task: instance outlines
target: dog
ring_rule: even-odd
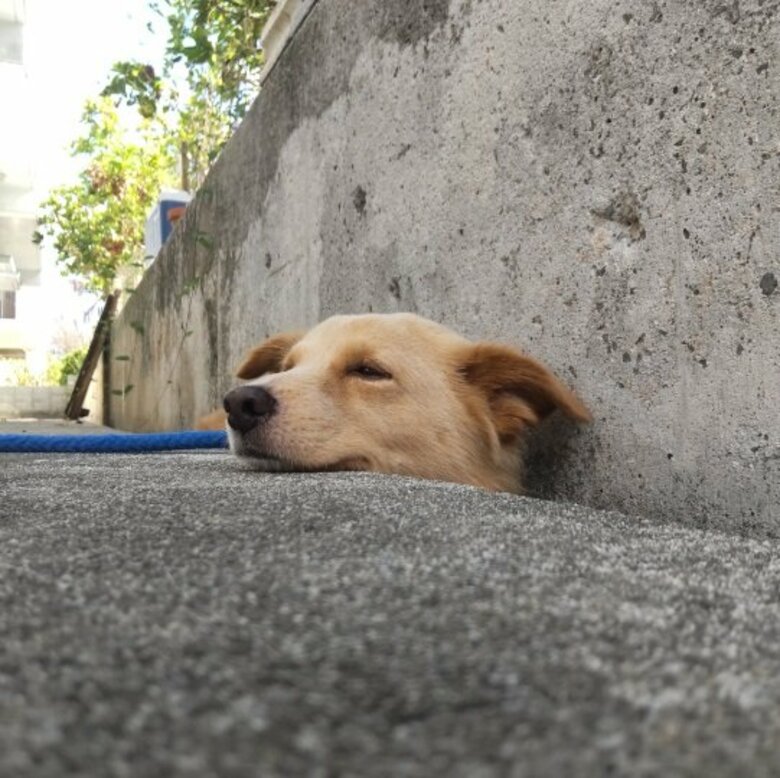
[[[590,413],[577,396],[538,361],[504,344],[470,341],[441,325],[408,313],[333,316],[309,330],[274,335],[248,353],[236,375],[248,382],[226,393],[223,410],[202,418],[197,426],[202,429],[227,429],[231,451],[254,462],[259,469],[275,471],[322,471],[355,470],[394,474],[474,485],[496,491],[523,493],[522,443],[525,432],[557,409],[576,422],[590,422]]]

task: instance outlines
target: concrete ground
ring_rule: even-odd
[[[245,470],[227,454],[199,452],[148,456],[94,455],[4,455],[0,477],[0,776],[280,776],[456,776],[777,776],[780,770],[780,568],[776,544],[445,484],[363,474],[266,475]]]

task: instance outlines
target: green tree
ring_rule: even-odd
[[[76,377],[79,373],[87,352],[88,346],[82,346],[71,351],[65,354],[60,358],[51,361],[47,367],[45,374],[45,383],[48,385],[66,385],[69,377]]]
[[[258,91],[263,60],[259,36],[275,4],[275,0],[150,0],[150,5],[168,30],[165,58],[159,71],[151,63],[116,62],[100,98],[87,103],[84,115],[85,134],[72,145],[73,154],[84,158],[85,165],[76,183],[54,189],[41,207],[40,227],[33,240],[52,239],[60,262],[70,274],[82,277],[89,289],[103,293],[111,292],[121,267],[141,264],[144,223],[163,185],[178,185],[189,192],[199,187],[210,167]],[[138,121],[130,127],[120,121],[120,106],[137,107]]]
[[[135,105],[144,118],[157,117],[165,126],[169,137],[180,153],[181,189],[193,190],[200,186],[210,166],[241,119],[259,90],[261,72],[264,60],[260,42],[261,32],[276,2],[272,0],[157,0],[150,5],[167,26],[167,43],[161,78],[150,64],[130,61],[118,62],[112,68],[110,81],[102,93],[128,105]]]
[[[122,126],[117,110],[108,98],[87,102],[82,120],[86,132],[72,144],[72,153],[86,161],[76,183],[55,188],[41,205],[39,229],[33,240],[40,242],[47,236],[51,238],[59,261],[70,274],[82,277],[90,290],[104,294],[113,290],[119,269],[141,263],[145,219],[162,186],[171,182],[175,167],[170,141],[160,130],[160,123],[144,118],[132,130]]]
[[[183,61],[186,66],[188,84],[194,94],[211,93],[218,102],[223,112],[234,122],[241,119],[260,86],[260,74],[264,60],[260,42],[261,32],[276,2],[272,0],[162,0],[152,4],[156,11],[167,20],[169,31],[166,59],[166,71],[170,72],[173,65]]]

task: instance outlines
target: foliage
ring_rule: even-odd
[[[18,363],[5,378],[5,383],[12,386],[34,387],[47,386],[63,386],[67,385],[69,377],[78,375],[87,352],[87,346],[81,346],[66,353],[59,358],[51,359],[43,372],[33,372],[23,360],[7,360],[12,363]]]
[[[156,0],[150,5],[169,27],[161,79],[151,65],[132,61],[117,62],[112,69],[112,77],[102,94],[137,107],[144,118],[155,117],[164,124],[171,140],[180,152],[181,188],[189,190],[197,188],[238,122],[243,118],[251,101],[259,89],[263,56],[259,36],[276,0]],[[176,76],[184,69],[183,84]]]
[[[170,182],[174,165],[169,141],[161,132],[157,123],[144,119],[132,130],[121,127],[116,109],[108,98],[87,102],[82,121],[86,132],[72,144],[72,154],[85,157],[85,164],[76,183],[55,188],[41,206],[40,227],[34,238],[38,243],[46,236],[51,237],[60,262],[69,273],[84,277],[88,289],[105,294],[112,291],[119,268],[139,262],[146,216],[163,185]]]
[[[9,383],[11,386],[32,387],[45,386],[47,382],[43,376],[32,372],[26,364],[22,364],[13,372]]]
[[[80,370],[87,353],[87,346],[82,346],[67,353],[59,359],[53,361],[48,365],[45,376],[47,385],[66,385],[70,376],[77,376]]]
[[[259,37],[276,0],[150,0],[150,5],[168,29],[165,59],[159,70],[149,63],[127,61],[115,63],[100,98],[87,102],[83,119],[85,134],[72,145],[72,153],[85,158],[85,165],[76,183],[55,188],[43,204],[39,230],[33,238],[37,243],[49,236],[66,271],[84,279],[87,289],[105,294],[112,291],[120,268],[140,264],[145,220],[163,184],[173,184],[178,169],[179,187],[191,191],[200,186],[207,172],[259,88],[259,78],[263,60]],[[137,126],[128,127],[119,122],[121,105],[136,107],[139,116]]]
[[[259,88],[259,77],[263,62],[260,38],[263,27],[276,3],[272,0],[159,0],[152,6],[162,15],[166,15],[169,30],[166,63],[168,71],[175,64],[183,61],[187,68],[189,85],[194,94],[208,92],[219,102],[220,107],[234,123],[243,117],[250,101]]]
[[[162,93],[162,82],[151,65],[129,62],[117,62],[112,68],[113,77],[103,91],[102,96],[118,96],[126,100],[129,105],[137,105],[139,112],[143,118],[149,119],[154,116]]]

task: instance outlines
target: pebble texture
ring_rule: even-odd
[[[780,536],[775,508],[780,502],[780,265],[778,261],[780,192],[780,6],[773,0],[595,0],[577,3],[534,0],[318,0],[267,78],[262,93],[220,158],[176,235],[130,300],[115,329],[112,408],[114,425],[138,431],[190,426],[195,416],[217,406],[245,349],[275,331],[311,325],[332,313],[410,310],[443,322],[471,337],[499,339],[523,347],[549,364],[591,404],[596,422],[586,431],[548,430],[531,461],[536,494],[698,526],[728,529],[756,536]]]
[[[473,778],[544,776],[776,776],[780,757],[780,567],[775,543],[445,484],[363,474],[267,475],[246,471],[227,454],[191,453],[164,455],[6,455],[0,474],[0,772],[13,778],[79,776],[257,776]]]

